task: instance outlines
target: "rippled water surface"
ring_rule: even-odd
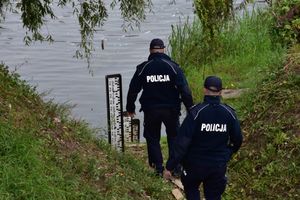
[[[175,5],[172,0],[153,0],[153,12],[147,14],[147,19],[141,25],[140,30],[126,32],[122,31],[122,25],[123,21],[120,17],[120,11],[116,10],[110,11],[109,19],[104,26],[99,29],[95,36],[96,46],[96,50],[93,55],[92,64],[93,76],[88,72],[87,65],[84,61],[73,58],[80,39],[79,28],[70,8],[58,9],[54,9],[58,19],[54,21],[49,21],[44,29],[53,35],[55,42],[51,44],[37,42],[29,46],[25,46],[23,39],[25,33],[23,29],[19,15],[7,13],[5,22],[0,25],[0,60],[9,66],[12,70],[16,69],[23,79],[28,81],[31,85],[36,86],[39,92],[50,92],[45,99],[54,99],[54,102],[74,104],[77,106],[73,109],[73,115],[77,118],[83,119],[90,123],[93,127],[105,127],[107,122],[106,113],[105,75],[119,73],[123,76],[123,101],[124,105],[129,82],[134,72],[136,65],[148,58],[149,43],[152,38],[159,37],[163,39],[167,44],[171,29],[171,25],[180,24],[180,21],[185,21],[187,18],[194,19],[192,0],[177,0]],[[101,49],[101,41],[104,40],[104,50]]]
[[[58,19],[54,21],[48,21],[45,31],[49,31],[53,35],[55,42],[51,44],[37,42],[29,47],[24,45],[23,41],[24,33],[19,15],[11,14],[6,14],[6,21],[1,24],[0,33],[0,60],[9,66],[13,70],[16,68],[22,79],[26,80],[32,85],[37,86],[38,92],[46,92],[50,91],[46,98],[50,99],[54,98],[55,102],[63,103],[76,104],[76,106],[73,110],[73,114],[76,118],[80,118],[85,120],[95,127],[106,127],[106,113],[105,75],[117,73],[121,73],[123,80],[123,96],[125,97],[128,89],[128,85],[137,64],[148,58],[148,49],[150,40],[155,37],[161,37],[167,44],[167,39],[171,32],[171,25],[180,23],[180,17],[183,21],[189,16],[192,20],[193,16],[192,0],[176,0],[176,4],[172,4],[173,0],[153,0],[153,13],[147,14],[147,19],[141,25],[140,30],[123,32],[121,27],[123,22],[120,16],[120,12],[117,10],[110,11],[110,16],[104,27],[100,28],[95,36],[96,46],[96,50],[93,55],[92,64],[93,76],[88,72],[87,65],[84,61],[73,58],[80,38],[78,26],[70,8],[60,9],[54,9]],[[104,40],[105,49],[101,50],[101,40]],[[125,98],[122,99],[125,105]]]

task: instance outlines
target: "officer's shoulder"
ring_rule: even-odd
[[[137,64],[136,71],[139,73],[143,70],[145,66],[149,61],[145,61],[143,62],[138,65]]]
[[[223,103],[224,106],[229,109],[233,111],[235,111],[235,109],[229,105],[225,103]]]
[[[150,61],[145,61],[143,62],[139,64],[138,64],[136,68],[139,69],[141,69],[145,64],[149,62]]]
[[[236,119],[237,117],[236,116],[235,109],[227,104],[221,103],[223,104],[220,104],[226,111],[230,113],[233,118]]]
[[[171,59],[168,61],[171,62],[173,66],[174,66],[179,69],[181,69],[179,64],[174,61]]]
[[[161,57],[160,59],[165,62],[169,64],[170,65],[178,67],[179,65],[174,61],[167,55],[164,56],[166,57]]]
[[[173,60],[171,59],[167,60],[169,61],[173,64],[179,67],[179,66],[180,65]]]
[[[190,113],[193,119],[196,119],[200,112],[206,107],[207,107],[208,104],[204,103],[199,103],[197,104],[196,104],[190,108]]]

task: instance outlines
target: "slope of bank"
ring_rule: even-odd
[[[243,119],[242,124],[245,140],[242,148],[229,167],[230,183],[226,196],[230,199],[288,199],[292,200],[300,198],[300,103],[300,46],[291,48],[284,66],[270,68],[266,74],[264,79],[260,82],[258,87],[245,95],[239,100],[243,102],[238,108],[243,114]]]
[[[238,154],[230,161],[228,171],[228,186],[223,196],[226,200],[242,199],[246,200],[261,199],[265,200],[300,199],[300,141],[299,137],[300,131],[299,117],[300,109],[300,47],[296,45],[288,50],[279,42],[274,30],[274,22],[270,14],[265,12],[253,12],[252,15],[246,15],[242,18],[226,24],[220,34],[215,36],[219,46],[219,55],[211,54],[209,46],[205,46],[205,36],[202,30],[200,21],[196,20],[191,24],[187,23],[182,26],[175,27],[169,41],[172,48],[172,57],[183,67],[196,101],[201,101],[203,96],[202,89],[205,76],[216,75],[222,77],[225,89],[246,91],[242,96],[230,99],[222,99],[227,103],[235,108],[241,121],[245,140]]]
[[[169,186],[160,179],[154,176],[143,160],[139,160],[128,154],[119,154],[109,148],[105,142],[95,139],[95,131],[88,128],[87,124],[70,118],[68,105],[58,105],[52,102],[44,102],[39,94],[25,82],[20,80],[17,74],[10,73],[5,66],[0,65],[0,190],[0,199],[106,199],[172,199]]]

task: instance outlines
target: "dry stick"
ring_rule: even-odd
[[[184,195],[182,193],[184,189],[184,188],[180,180],[173,177],[171,177],[170,181],[178,188],[173,189],[172,192],[173,196],[177,199],[175,200],[182,200],[184,199]]]

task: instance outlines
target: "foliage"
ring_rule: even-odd
[[[56,199],[62,198],[66,193],[58,188],[57,185],[61,182],[62,174],[52,174],[56,176],[49,176],[45,175],[52,169],[48,168],[44,169],[45,164],[39,157],[39,152],[45,151],[41,147],[42,141],[35,139],[33,134],[28,134],[26,130],[22,129],[16,129],[9,124],[2,121],[0,124],[1,139],[0,140],[1,155],[0,164],[1,164],[0,171],[0,195],[1,199],[31,199],[29,198],[37,199],[43,196],[44,199],[51,199],[51,193],[56,193]]]
[[[236,88],[247,87],[249,91],[239,98],[224,100],[235,108],[241,121],[245,140],[241,150],[233,158],[229,164],[228,171],[229,184],[222,198],[228,200],[243,199],[247,200],[258,199],[284,199],[291,200],[300,198],[300,188],[298,187],[300,178],[300,142],[299,138],[300,126],[299,122],[300,80],[300,47],[296,46],[289,52],[287,57],[282,57],[286,54],[286,50],[273,40],[272,21],[265,13],[254,13],[250,16],[246,15],[235,23],[228,23],[217,38],[221,41],[221,53],[219,57],[214,57],[214,62],[206,62],[205,57],[211,55],[206,52],[206,46],[201,43],[202,35],[200,22],[187,23],[182,27],[173,28],[173,32],[170,38],[172,50],[171,55],[184,69],[195,97],[200,101],[203,82],[203,77],[212,74],[218,75],[222,77],[225,88]]]
[[[41,29],[46,23],[46,19],[57,19],[53,9],[54,6],[65,7],[70,5],[73,9],[73,14],[77,16],[80,27],[81,39],[80,49],[76,53],[76,57],[87,58],[88,64],[91,53],[94,50],[93,45],[93,37],[97,27],[103,25],[108,16],[107,7],[103,0],[60,0],[56,1],[52,0],[24,0],[20,1],[12,0],[0,0],[0,22],[5,19],[4,11],[20,13],[24,29],[25,27],[26,33],[24,39],[26,44],[29,44],[33,41],[53,41],[51,34],[45,34],[41,33]],[[110,3],[111,8],[115,8],[116,6],[120,5],[121,14],[125,22],[125,26],[138,25],[140,21],[145,19],[145,10],[151,8],[151,0],[113,0],[111,4]]]
[[[127,25],[128,26],[132,27],[132,23],[133,23],[137,26],[139,26],[139,23],[140,21],[145,19],[145,13],[147,8],[151,8],[152,5],[151,0],[129,0],[131,1],[125,0],[113,0],[112,4],[111,2],[111,7],[113,8],[118,5],[119,2],[120,6],[121,14],[122,15],[124,19],[127,24],[125,24],[125,29]]]
[[[20,80],[17,74],[9,72],[7,67],[0,65],[0,199],[76,199],[90,199],[111,200],[115,199],[126,200],[141,200],[149,198],[154,199],[172,199],[171,188],[159,178],[147,167],[146,162],[128,153],[120,154],[112,149],[104,140],[95,139],[98,130],[91,130],[85,122],[72,119],[69,114],[69,107],[65,105],[58,105],[52,102],[44,102],[32,87],[28,86],[26,82]]]
[[[214,35],[218,32],[219,32],[222,25],[225,21],[225,20],[229,18],[232,12],[232,0],[195,0],[195,4],[196,12],[201,22],[203,27],[203,31],[209,33],[210,38],[214,38]]]
[[[263,75],[262,71],[269,67],[282,61],[284,50],[280,45],[272,41],[272,36],[270,33],[271,21],[269,17],[263,13],[258,12],[254,12],[250,15],[246,14],[244,17],[238,18],[233,22],[228,22],[219,34],[215,36],[220,45],[219,49],[220,55],[216,56],[210,54],[209,48],[204,41],[205,39],[202,29],[201,23],[196,18],[193,23],[185,22],[181,25],[174,27],[170,37],[171,53],[171,57],[179,63],[184,70],[188,77],[190,86],[192,87],[194,97],[198,100],[202,99],[201,94],[203,82],[205,76],[214,74],[223,77],[224,85],[225,89],[244,88],[254,87],[256,83]]]
[[[211,55],[215,55],[217,56],[221,54],[218,50],[220,45],[218,42],[219,42],[216,37],[222,29],[224,22],[226,22],[232,14],[232,8],[233,4],[232,0],[194,0],[196,12],[202,25],[202,31],[204,38],[201,42],[208,47],[209,53]]]
[[[300,43],[300,0],[278,0],[274,2],[272,8],[272,12],[274,20],[274,32],[280,37],[280,41],[285,45],[291,45],[296,43]]]
[[[242,99],[239,107],[240,113],[243,117],[243,121],[242,125],[245,137],[245,141],[242,149],[229,167],[230,178],[231,182],[226,194],[227,199],[251,199],[255,198],[260,199],[299,199],[300,189],[298,186],[300,183],[300,134],[299,114],[300,110],[299,102],[300,100],[300,59],[299,55],[300,49],[298,46],[297,51],[293,52],[288,55],[287,62],[284,68],[280,67],[273,67],[269,69],[264,78],[256,89]]]

